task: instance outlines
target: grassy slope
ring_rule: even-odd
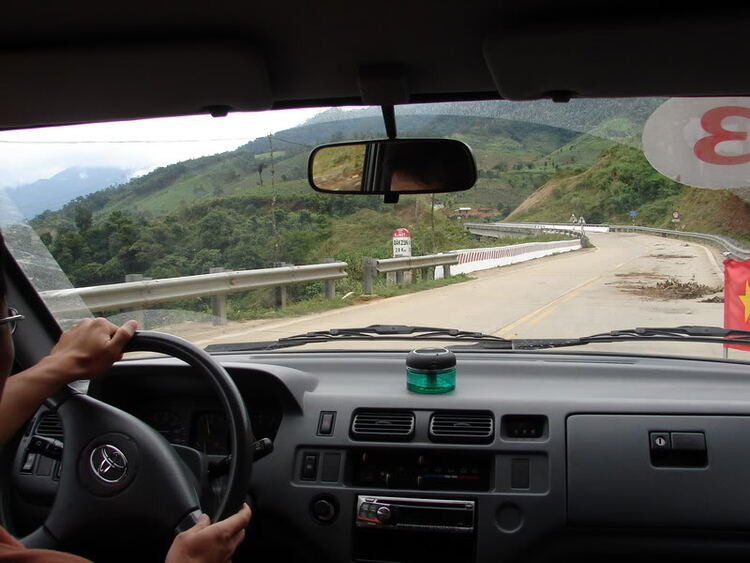
[[[260,185],[260,177],[256,172],[244,173],[238,171],[236,163],[244,157],[237,155],[233,155],[223,161],[209,165],[193,173],[180,176],[176,181],[168,183],[161,189],[145,195],[133,193],[106,206],[98,214],[105,215],[112,211],[119,210],[155,216],[168,214],[178,208],[183,207],[214,197],[231,196],[249,194],[270,196],[272,191],[270,163],[262,172],[264,184]],[[278,193],[285,195],[293,195],[310,190],[305,179],[285,180],[284,177],[293,178],[296,172],[306,170],[307,154],[298,154],[286,159],[274,160],[275,184]],[[253,158],[249,155],[243,158]]]
[[[681,227],[687,230],[727,235],[750,245],[750,203],[725,190],[704,190],[681,185],[660,177],[645,161],[639,151],[616,149],[602,157],[590,168],[584,172],[570,177],[552,179],[529,196],[507,219],[519,221],[567,221],[571,213],[583,214],[589,222],[607,222],[621,224],[631,224],[627,211],[634,207],[639,213],[636,224],[665,228],[675,228],[670,219],[672,211],[679,210],[682,218]],[[643,200],[632,207],[624,204],[618,209],[612,207],[618,184],[622,190],[627,186],[641,185],[645,191],[655,182],[661,183],[662,188],[658,197]],[[623,178],[621,164],[633,164],[627,178]]]

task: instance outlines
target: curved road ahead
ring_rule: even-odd
[[[445,287],[296,318],[231,323],[224,328],[169,327],[198,344],[271,340],[289,335],[328,328],[365,326],[371,324],[406,324],[449,327],[480,331],[506,337],[571,337],[636,326],[721,325],[723,321],[723,304],[703,303],[698,299],[676,299],[642,290],[668,278],[695,282],[718,288],[722,285],[719,257],[706,247],[673,239],[630,233],[590,234],[595,247],[474,274],[474,280]],[[721,357],[721,346],[702,344],[621,344],[588,346],[587,350],[613,350]],[[750,356],[747,352],[731,351],[730,357]],[[377,347],[404,347],[399,343],[388,342]],[[338,342],[337,347],[362,347],[361,343],[348,346]]]

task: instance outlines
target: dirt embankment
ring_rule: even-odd
[[[527,211],[532,209],[552,197],[555,191],[561,188],[566,188],[578,177],[575,176],[567,178],[551,180],[533,192],[514,210],[508,215],[507,219],[511,220]]]

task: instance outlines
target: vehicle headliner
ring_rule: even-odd
[[[518,99],[619,96],[740,94],[750,92],[750,79],[735,71],[750,49],[744,39],[744,14],[711,7],[710,17],[684,5],[637,2],[612,2],[603,7],[592,2],[556,3],[542,1],[508,2],[469,0],[458,5],[425,1],[361,3],[335,1],[270,3],[204,2],[103,4],[89,1],[46,5],[42,11],[22,4],[7,5],[0,26],[0,65],[4,76],[0,99],[0,128],[9,128],[198,113],[347,104],[390,104],[490,98]],[[720,32],[721,42],[710,39]]]

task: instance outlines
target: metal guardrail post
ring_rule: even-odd
[[[277,286],[275,289],[275,304],[276,308],[281,309],[285,309],[287,302],[287,297],[286,286]]]
[[[286,286],[282,285],[283,286],[278,286],[274,289],[275,297],[275,307],[279,309],[285,309],[287,302],[287,295]],[[290,265],[284,262],[278,262],[274,263],[274,267],[284,267]]]
[[[363,283],[363,295],[371,295],[373,292],[373,278],[375,274],[375,262],[373,258],[369,257],[363,257],[362,267]]]
[[[450,264],[447,264],[443,265],[444,278],[450,278],[451,276]]]
[[[401,285],[403,285],[404,281],[404,271],[397,271],[396,273],[395,271],[396,280],[396,284],[400,286]]]
[[[215,295],[211,296],[212,322],[213,326],[222,326],[227,324],[226,309],[226,295]],[[220,273],[226,271],[226,269],[222,267],[213,267],[209,269],[209,273]]]
[[[132,317],[137,323],[139,329],[143,330],[147,328],[146,323],[145,314],[142,308],[134,307],[132,308],[128,308],[125,310],[129,313],[132,313]],[[145,278],[143,274],[137,273],[139,274],[125,274],[125,282],[135,282],[142,281],[150,278]]]
[[[335,296],[335,280],[324,280],[324,288],[325,298],[329,299],[333,299]],[[331,263],[335,262],[335,258],[327,258],[322,261],[325,263]]]

